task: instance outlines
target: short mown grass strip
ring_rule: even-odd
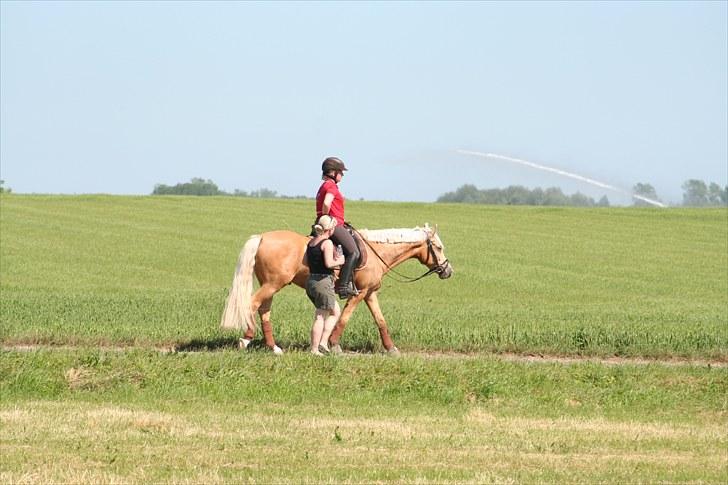
[[[725,479],[728,371],[709,367],[631,366],[605,366],[593,363],[543,364],[451,357],[443,360],[420,357],[315,358],[296,351],[280,358],[263,352],[161,353],[150,351],[112,352],[90,349],[78,351],[48,350],[0,353],[0,418],[3,430],[0,477],[3,482],[142,482],[365,483],[387,481],[411,483],[556,482],[721,482]]]

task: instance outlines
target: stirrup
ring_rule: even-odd
[[[349,297],[356,296],[360,293],[352,283],[349,283],[348,285],[337,288],[336,291],[340,298],[344,299],[348,299]]]

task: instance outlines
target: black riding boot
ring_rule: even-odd
[[[341,269],[339,276],[338,285],[336,289],[337,294],[342,298],[346,298],[360,294],[354,285],[352,276],[355,267],[359,259],[351,255],[350,257],[346,258],[345,262]]]

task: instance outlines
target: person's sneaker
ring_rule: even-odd
[[[315,351],[311,351],[311,354],[315,356],[324,356],[324,354],[317,350]]]
[[[318,349],[319,352],[323,354],[329,354],[330,352],[329,348],[325,344],[321,343],[323,344],[319,344]]]

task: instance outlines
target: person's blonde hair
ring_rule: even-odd
[[[314,232],[318,236],[322,235],[326,231],[335,228],[337,221],[333,218],[327,215],[322,215],[317,222],[313,227]]]

